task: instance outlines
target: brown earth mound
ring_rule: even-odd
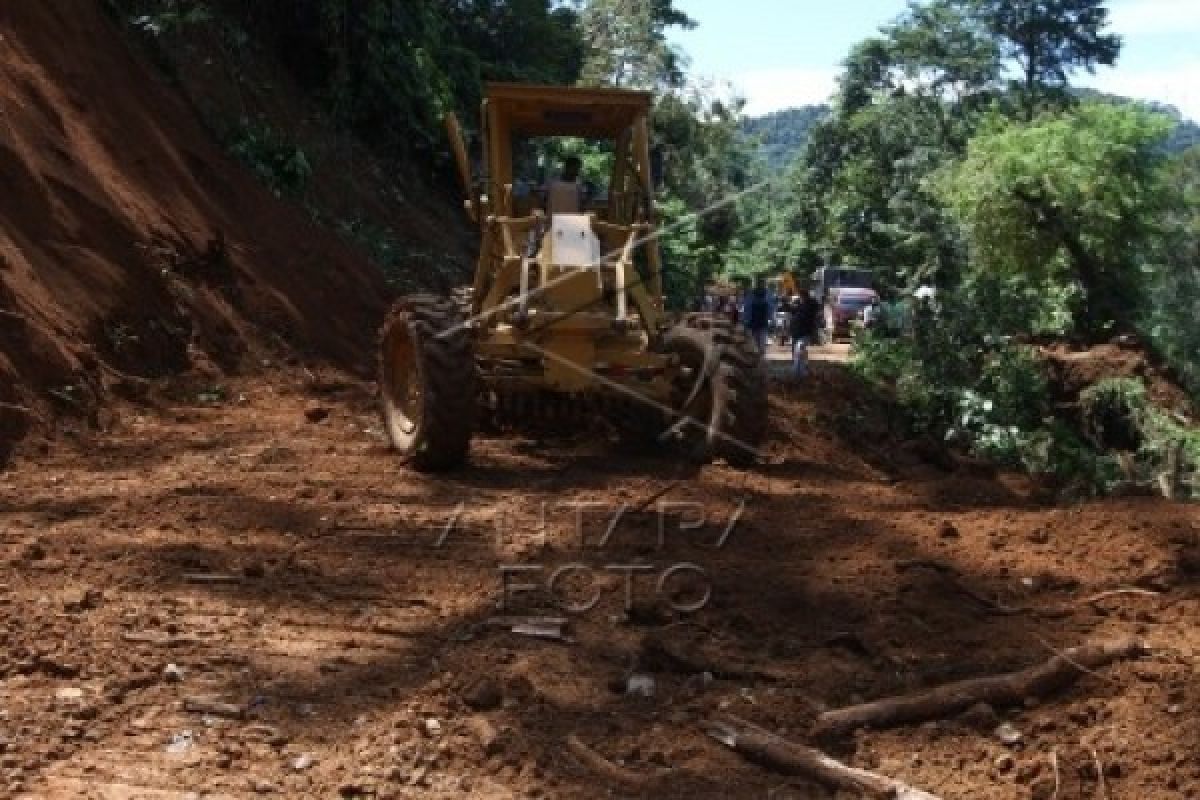
[[[378,273],[332,235],[315,227],[301,210],[280,202],[219,151],[185,102],[162,83],[154,70],[132,53],[98,3],[57,1],[0,4],[3,50],[0,54],[0,349],[0,442],[10,442],[26,429],[66,414],[90,416],[111,391],[146,391],[148,380],[195,370],[212,375],[236,369],[254,358],[294,354],[357,369],[369,363],[371,338],[387,294]]]

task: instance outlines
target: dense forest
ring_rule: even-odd
[[[747,117],[742,124],[742,130],[757,145],[769,171],[773,173],[781,172],[802,153],[807,144],[813,128],[832,112],[828,105],[810,105],[770,113],[759,117]]]
[[[485,80],[616,86],[652,90],[658,97],[653,136],[664,167],[659,205],[669,300],[682,308],[718,276],[743,281],[784,270],[806,273],[823,262],[872,266],[881,289],[900,299],[922,285],[937,287],[939,311],[919,340],[861,341],[858,361],[865,375],[897,392],[914,428],[1038,470],[1091,470],[1090,485],[1111,482],[1113,464],[1092,459],[1089,444],[1062,432],[1026,340],[1049,336],[1087,343],[1137,334],[1193,393],[1200,391],[1200,333],[1194,324],[1200,298],[1199,129],[1168,108],[1105,96],[1075,87],[1075,76],[1118,61],[1122,46],[1101,0],[1059,0],[1031,5],[994,0],[933,0],[917,3],[847,53],[832,103],[746,120],[736,97],[722,96],[688,73],[686,56],[671,45],[670,33],[696,24],[671,0],[265,0],[259,3],[107,0],[142,35],[168,43],[217,20],[221,37],[273,51],[338,129],[365,143],[388,164],[421,165],[420,178],[445,195],[454,184],[441,119],[456,110],[472,129]],[[261,136],[254,127],[232,138],[233,150],[283,193],[304,182],[310,161],[277,132]],[[420,284],[421,262],[399,261],[398,286]],[[1154,416],[1160,440],[1180,438],[1164,418]],[[1129,404],[1133,387],[1115,387],[1116,402]],[[1150,452],[1148,469],[1164,454]]]

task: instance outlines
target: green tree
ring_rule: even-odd
[[[1113,66],[1120,52],[1122,41],[1119,36],[1105,32],[1109,13],[1103,0],[964,0],[967,9],[977,16],[998,41],[1004,57],[1013,61],[1021,73],[1016,86],[1026,118],[1030,119],[1045,105],[1061,105],[1067,97],[1066,90],[1071,73],[1081,68],[1092,72],[1097,65]]]
[[[581,8],[581,27],[587,51],[580,81],[586,85],[649,89],[681,88],[685,82],[683,58],[667,39],[667,31],[673,27],[692,28],[696,22],[674,7],[673,0],[577,0],[576,5]]]
[[[1168,120],[1136,109],[1089,103],[1069,112],[1042,116],[1029,124],[1005,123],[971,141],[966,159],[944,169],[927,183],[935,196],[945,203],[964,228],[976,268],[1077,283],[1082,289],[1078,320],[1086,333],[1097,334],[1116,326],[1130,331],[1141,299],[1141,268],[1160,231],[1162,214],[1171,206],[1171,195],[1163,178],[1161,145],[1170,129]]]
[[[1142,322],[1152,344],[1196,399],[1200,399],[1200,326],[1195,323],[1200,317],[1200,144],[1175,158],[1169,165],[1167,175],[1168,186],[1175,191],[1175,203],[1166,221],[1166,229],[1147,275],[1149,301]]]

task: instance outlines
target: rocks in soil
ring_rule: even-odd
[[[163,679],[169,683],[182,683],[185,677],[185,672],[183,668],[174,663],[170,663],[163,669]]]
[[[441,723],[438,719],[430,717],[423,720],[421,728],[423,733],[430,738],[435,738],[441,736],[443,731],[443,727]]]
[[[940,525],[938,532],[939,537],[943,539],[956,539],[961,537],[961,534],[958,528],[951,522],[947,520]]]
[[[996,727],[992,734],[1004,745],[1010,747],[1014,747],[1020,744],[1023,740],[1023,734],[1010,723],[1005,722]]]
[[[292,760],[290,765],[292,769],[297,772],[301,772],[307,770],[315,764],[316,760],[312,755],[305,753]]]

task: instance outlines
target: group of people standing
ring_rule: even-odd
[[[735,324],[741,324],[753,338],[761,354],[765,356],[773,321],[778,311],[782,311],[792,349],[792,375],[797,381],[807,377],[809,370],[808,348],[816,341],[824,322],[823,309],[807,288],[801,287],[796,294],[780,301],[770,295],[766,287],[760,284],[753,289],[740,306],[732,298],[728,298],[714,309],[718,313],[727,313]]]

